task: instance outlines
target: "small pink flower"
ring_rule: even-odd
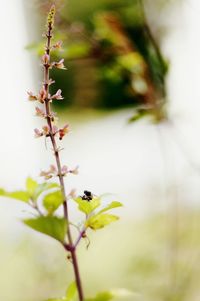
[[[46,92],[44,88],[44,86],[40,91],[38,96],[38,100],[42,103],[44,103],[44,101],[46,98]]]
[[[35,128],[34,130],[35,134],[35,138],[39,138],[39,137],[43,136],[43,131],[42,133],[39,129]]]
[[[61,96],[62,90],[60,89],[56,92],[57,93],[52,96],[51,95],[51,99],[62,100],[63,99],[62,94]]]
[[[43,129],[43,133],[45,136],[49,136],[50,130],[48,125],[45,125],[41,128]]]
[[[62,140],[64,136],[68,133],[69,133],[69,125],[67,124],[65,125],[64,126],[64,127],[59,129],[59,139]]]
[[[62,46],[62,41],[59,41],[55,43],[52,47],[54,49],[60,49]]]
[[[55,81],[51,79],[49,79],[48,84],[49,86],[54,83],[55,83]]]
[[[57,170],[55,166],[54,165],[50,165],[50,169],[47,171],[41,171],[40,176],[41,176],[45,177],[45,179],[49,179],[55,176],[57,176]]]
[[[64,65],[64,59],[62,59],[58,62],[53,62],[52,65],[53,66],[59,69],[66,69],[66,67]]]
[[[41,109],[39,107],[35,107],[36,112],[36,116],[41,117],[45,117],[45,112]]]
[[[79,172],[78,168],[79,170],[79,166],[77,166],[72,170],[70,170],[70,174],[71,173],[75,175],[77,175]]]
[[[37,99],[38,99],[36,95],[35,95],[30,91],[27,92],[27,93],[29,97],[28,96],[28,100],[33,101],[37,101]]]
[[[47,65],[48,64],[50,59],[49,55],[45,53],[42,57],[42,62],[45,64],[43,65]]]
[[[68,167],[65,165],[64,165],[61,170],[62,175],[65,176],[69,171]]]
[[[41,171],[40,176],[45,178],[47,180],[51,178],[52,178],[52,176],[49,172],[43,171]]]
[[[77,197],[76,192],[75,188],[74,190],[73,188],[68,195],[68,198],[71,199],[75,199]]]
[[[57,174],[57,170],[55,166],[56,165],[50,165],[50,167],[49,172],[56,175]]]

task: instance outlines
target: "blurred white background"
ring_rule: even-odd
[[[151,124],[147,119],[128,126],[127,121],[132,114],[132,110],[123,110],[87,123],[77,124],[71,124],[72,132],[64,142],[65,151],[62,153],[63,163],[72,166],[79,164],[81,173],[76,177],[66,180],[70,188],[76,187],[80,192],[87,188],[97,194],[111,193],[126,205],[122,213],[128,217],[139,216],[156,209],[161,210],[165,209],[170,200],[171,189],[176,185],[177,197],[181,202],[188,204],[199,204],[200,192],[198,163],[200,167],[200,144],[199,140],[200,124],[200,91],[199,87],[200,77],[200,62],[199,58],[200,48],[200,17],[200,2],[196,0],[185,0],[162,13],[156,12],[156,15],[167,29],[162,48],[171,65],[168,80],[169,117],[173,124],[165,123],[158,126]],[[1,64],[1,98],[0,139],[1,143],[0,158],[0,186],[13,190],[17,188],[23,188],[25,178],[29,175],[36,177],[42,169],[46,169],[53,159],[45,149],[44,142],[33,138],[33,130],[38,124],[38,120],[34,116],[34,106],[26,100],[26,90],[38,90],[40,84],[35,71],[39,67],[39,61],[34,58],[34,54],[26,50],[25,46],[31,42],[37,31],[33,22],[37,20],[36,12],[29,2],[18,0],[7,0],[5,5],[2,0],[3,7],[0,11],[0,27],[2,40],[0,52]],[[1,219],[20,215],[22,206],[13,201],[2,200],[0,211]]]

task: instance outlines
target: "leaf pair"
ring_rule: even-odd
[[[54,238],[59,241],[64,242],[65,236],[67,229],[67,222],[64,218],[60,218],[52,215],[57,208],[63,203],[63,197],[60,189],[46,194],[43,198],[43,205],[47,212],[48,216],[41,216],[33,218],[26,219],[23,221],[26,225],[35,230],[41,233],[45,234]],[[0,195],[22,201],[26,203],[32,204],[37,203],[39,196],[43,193],[48,192],[51,188],[61,188],[57,183],[49,183],[45,182],[40,184],[36,182],[36,181],[29,177],[26,181],[26,190],[10,192],[0,189]]]
[[[90,217],[86,219],[85,226],[86,228],[90,228],[94,230],[100,229],[113,222],[119,219],[118,216],[109,214],[105,214],[106,211],[119,207],[123,206],[120,202],[114,201],[98,212],[96,213],[93,212],[101,205],[101,199],[97,197],[93,197],[93,199],[89,201],[85,200],[80,197],[77,198],[73,200],[78,204],[78,209],[85,214]]]
[[[26,181],[26,190],[20,190],[12,192],[9,192],[2,189],[0,189],[0,195],[22,201],[27,203],[31,200],[34,202],[36,202],[39,196],[45,191],[47,191],[53,188],[59,188],[59,185],[56,183],[47,183],[47,182],[40,184],[39,185],[36,181],[29,177]]]
[[[47,210],[48,214],[48,215],[52,215],[63,202],[63,197],[61,191],[60,191],[60,186],[56,183],[51,183],[45,182],[40,184],[36,182],[36,181],[29,177],[26,181],[26,190],[21,190],[12,192],[8,192],[2,189],[0,189],[0,195],[22,201],[26,203],[33,202],[31,203],[36,203],[41,195],[43,193],[47,192],[52,189],[55,188],[59,189],[59,190],[54,191],[49,193],[44,196],[43,201],[43,205],[46,210]]]

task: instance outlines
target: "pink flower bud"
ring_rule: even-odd
[[[72,170],[70,170],[70,174],[71,173],[75,175],[77,175],[79,172],[78,168],[79,170],[79,166],[75,166],[77,167]]]
[[[53,62],[52,64],[52,68],[53,66],[59,69],[66,69],[66,67],[64,65],[64,59],[62,59],[58,62]]]
[[[35,107],[36,112],[36,116],[41,117],[45,117],[45,112],[41,109],[39,107]]]
[[[46,136],[48,136],[50,132],[49,126],[48,125],[44,125],[42,128],[43,130],[43,134]]]
[[[52,47],[54,49],[60,49],[62,46],[62,41],[59,41],[55,43]]]
[[[55,83],[55,81],[51,79],[49,79],[48,84],[49,86],[54,83]]]
[[[68,167],[65,165],[61,168],[61,172],[64,177],[69,171]]]
[[[49,172],[43,171],[41,171],[40,176],[44,177],[47,181],[49,179],[52,178],[52,176]]]
[[[64,127],[60,129],[59,130],[59,139],[62,140],[64,136],[68,133],[69,133],[69,125],[67,124],[65,125],[64,126]]]
[[[57,176],[58,173],[56,167],[54,165],[50,165],[50,167],[48,171],[41,171],[40,176],[46,177],[45,178],[45,179],[49,179],[55,176]]]
[[[38,100],[42,103],[44,103],[44,101],[46,98],[46,92],[44,88],[44,86],[40,91],[38,96]]]
[[[45,65],[49,63],[50,58],[48,54],[45,53],[42,57],[42,61]]]
[[[54,174],[56,175],[57,173],[57,167],[56,169],[55,165],[50,165],[49,173]]]
[[[27,93],[29,97],[28,96],[28,100],[33,101],[37,101],[37,99],[38,99],[36,95],[35,95],[30,91],[27,92]]]
[[[35,128],[34,130],[35,134],[35,138],[39,138],[39,137],[43,136],[43,131],[42,133],[39,129]]]
[[[77,197],[76,192],[75,188],[74,190],[73,188],[68,195],[69,199],[75,199]]]
[[[62,94],[61,96],[62,90],[60,89],[56,92],[57,93],[52,96],[51,95],[51,99],[62,100],[63,99]]]

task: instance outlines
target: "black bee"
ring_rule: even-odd
[[[93,199],[93,194],[89,191],[85,190],[84,193],[85,194],[81,197],[83,201],[84,200],[85,200],[89,202],[90,201]]]

